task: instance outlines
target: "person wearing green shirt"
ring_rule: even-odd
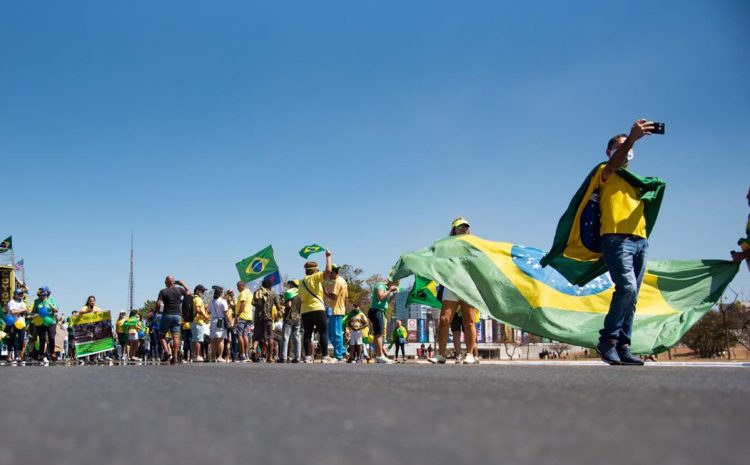
[[[53,364],[57,359],[55,353],[56,317],[58,309],[55,299],[51,297],[51,292],[47,286],[42,286],[37,293],[38,298],[34,301],[31,313],[34,317],[35,323],[36,335],[39,339],[39,350],[36,356],[42,364],[47,365],[51,361]]]
[[[405,353],[405,345],[407,341],[407,330],[403,326],[401,320],[396,320],[396,326],[393,331],[391,337],[391,343],[389,348],[395,344],[396,348],[394,356],[394,360],[398,360],[399,347],[401,350],[402,358],[402,362],[406,362]]]
[[[368,317],[371,322],[375,345],[375,349],[376,363],[392,363],[384,353],[383,346],[383,337],[385,330],[385,314],[387,311],[389,303],[395,296],[398,291],[398,281],[387,281],[377,283],[373,289],[371,301],[371,307],[368,313]]]

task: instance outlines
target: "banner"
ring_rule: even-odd
[[[75,349],[76,357],[81,357],[108,351],[114,349],[114,342],[112,329],[111,314],[108,310],[101,312],[97,312],[71,317],[71,322],[75,343]]]
[[[413,343],[417,342],[417,319],[407,319],[407,339],[409,343]]]
[[[427,320],[423,319],[417,319],[417,342],[422,343],[427,343],[428,341]]]

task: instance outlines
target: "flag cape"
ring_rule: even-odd
[[[428,306],[434,308],[442,308],[442,303],[438,296],[438,286],[435,281],[418,276],[415,276],[415,282],[407,298],[407,305],[414,304],[419,304]]]
[[[303,247],[299,252],[300,256],[306,259],[311,255],[325,250],[325,248],[317,244],[313,244]]]
[[[275,260],[272,246],[271,245],[235,264],[241,280],[246,283],[252,281],[262,278],[278,270],[277,264]]]
[[[545,252],[538,249],[500,242],[492,242],[470,234],[443,239],[424,249],[402,255],[391,271],[391,278],[398,279],[414,274],[442,284],[466,302],[498,320],[542,337],[590,348],[596,344],[615,288],[607,273],[581,287],[572,284],[553,268],[543,268],[539,262]],[[687,330],[718,301],[724,290],[738,271],[738,265],[724,260],[698,260],[676,261],[649,261],[634,319],[632,349],[639,354],[661,353],[677,343]]]
[[[599,164],[589,174],[574,196],[558,224],[551,249],[541,262],[542,266],[550,265],[575,285],[584,285],[607,270],[603,259],[599,233],[600,221],[598,180],[601,171],[606,164]],[[657,177],[642,177],[621,168],[616,173],[632,186],[641,191],[641,199],[644,204],[644,213],[647,235],[649,237],[655,224],[664,194],[665,182]]]
[[[8,251],[8,250],[12,250],[12,236],[10,236],[1,242],[0,243],[0,253],[4,253]]]

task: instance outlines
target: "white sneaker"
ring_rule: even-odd
[[[455,359],[455,363],[458,364],[462,364],[463,360],[463,358],[461,354],[458,354]]]
[[[193,362],[203,362],[205,361],[203,357],[199,356],[193,359]]]
[[[463,364],[477,364],[478,362],[478,360],[472,355],[474,354],[467,354],[463,361]]]
[[[323,363],[334,363],[334,362],[331,358],[326,356],[327,357],[323,357],[321,361]]]
[[[427,358],[428,362],[435,364],[445,364],[446,362],[446,357],[442,355],[438,354],[433,357]]]
[[[376,357],[376,363],[388,364],[392,364],[393,363],[390,359],[385,356],[379,356],[381,357]]]
[[[313,359],[311,356],[305,356],[303,362],[304,363],[313,363],[314,360]]]
[[[49,361],[47,357],[43,357],[41,364],[45,366],[49,365]]]

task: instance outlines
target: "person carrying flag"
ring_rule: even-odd
[[[323,363],[329,363],[330,359],[328,355],[328,324],[324,301],[323,281],[329,279],[332,269],[331,252],[326,249],[326,270],[320,273],[317,262],[307,261],[304,266],[306,275],[301,281],[299,289],[299,296],[301,303],[300,310],[304,336],[305,363],[311,363],[315,360],[312,341],[313,334],[316,330],[319,335],[319,344]]]
[[[744,260],[746,261],[749,271],[750,269],[750,215],[748,215],[748,220],[746,224],[746,237],[739,239],[738,244],[742,249],[739,251],[732,251],[730,252],[732,259],[735,263],[739,263]],[[746,198],[748,202],[748,206],[750,206],[750,187],[747,194]]]
[[[632,327],[639,291],[645,274],[648,245],[646,222],[641,192],[624,179],[618,171],[626,167],[633,156],[632,149],[635,143],[643,137],[651,134],[654,128],[653,123],[641,118],[632,125],[629,135],[619,134],[609,140],[606,151],[609,160],[599,174],[600,233],[603,258],[615,287],[610,306],[600,333],[600,339],[596,349],[602,360],[611,365],[643,365],[643,361],[632,353],[630,348]]]
[[[444,364],[446,360],[446,354],[448,338],[448,332],[452,325],[454,317],[460,310],[466,348],[466,355],[463,359],[463,364],[476,364],[479,360],[475,357],[476,345],[476,323],[479,311],[474,307],[463,301],[449,289],[443,286],[442,297],[442,307],[438,323],[438,353],[433,357],[427,358],[431,363]],[[471,229],[467,220],[463,218],[457,218],[452,223],[449,236],[455,236],[467,234],[471,234]],[[455,346],[459,349],[456,353],[457,360],[460,360],[460,326],[458,326],[459,343]]]
[[[371,307],[367,314],[370,321],[374,338],[375,359],[376,363],[383,363],[388,364],[392,362],[385,354],[383,346],[383,340],[385,333],[385,315],[388,309],[389,302],[393,299],[398,291],[399,280],[385,280],[387,281],[377,283],[373,288],[371,299]]]

